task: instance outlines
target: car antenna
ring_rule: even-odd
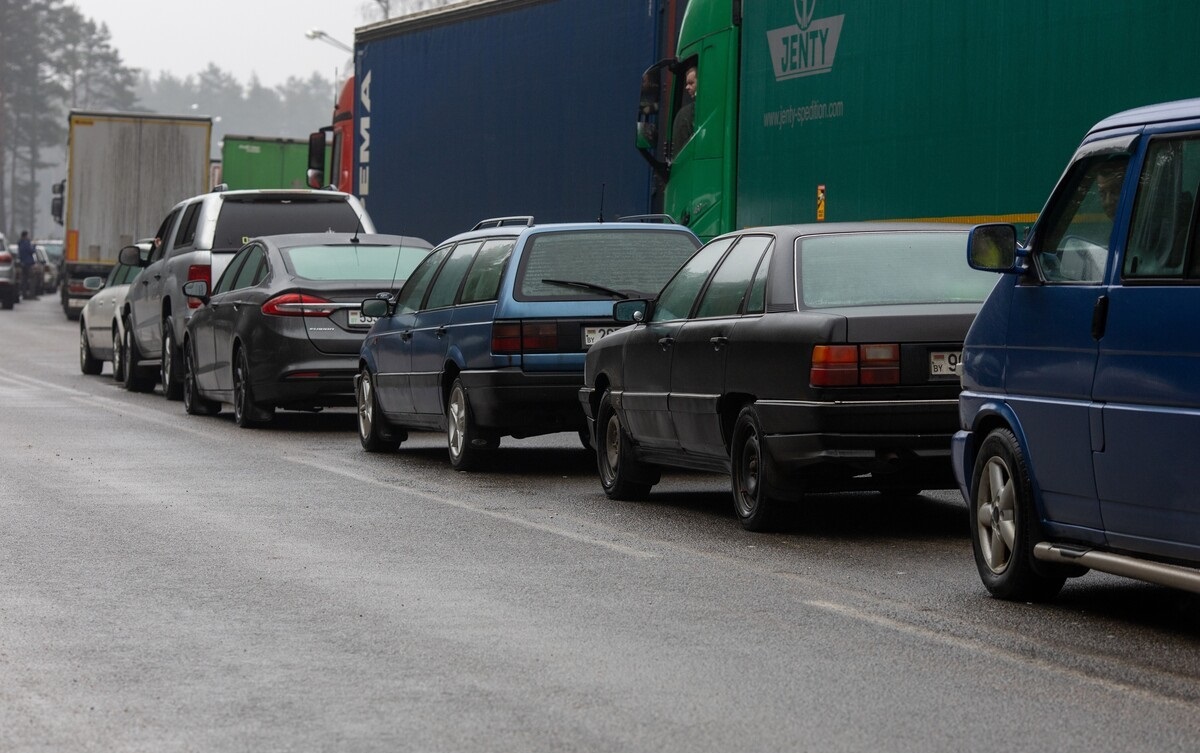
[[[600,203],[600,210],[599,215],[597,218],[597,222],[602,223],[604,222],[603,216],[604,200],[605,188],[606,184],[602,182],[601,186]]]
[[[353,244],[357,244],[360,242],[359,235],[363,228],[361,214],[356,213],[357,224],[353,236],[348,240]]]

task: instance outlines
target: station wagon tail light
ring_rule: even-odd
[[[556,321],[509,321],[505,322],[494,322],[492,328],[492,353],[500,355],[515,355],[524,352],[545,351],[554,351],[558,349],[558,329]]]
[[[276,296],[264,303],[261,308],[262,314],[274,316],[330,316],[337,308],[336,304],[328,300],[312,295],[297,293],[287,293]]]
[[[814,345],[810,375],[810,384],[819,387],[866,386],[897,385],[900,381],[899,344],[863,344],[859,345]]]
[[[210,291],[212,290],[211,271],[211,265],[189,265],[187,272],[187,281],[202,280],[206,282]],[[202,304],[201,299],[188,297],[187,304],[189,308],[199,308]]]

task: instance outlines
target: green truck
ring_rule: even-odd
[[[226,135],[221,143],[220,183],[224,183],[229,190],[250,189],[307,188],[306,177],[308,166],[308,139],[300,139]]]
[[[758,225],[823,221],[916,220],[1032,222],[1058,176],[1056,171],[1091,124],[1113,111],[1200,94],[1200,66],[1195,65],[1193,32],[1200,27],[1200,4],[1173,0],[1007,0],[995,3],[930,0],[890,3],[839,0],[689,0],[680,22],[675,58],[658,63],[643,75],[637,143],[664,185],[662,210],[706,238],[732,229]],[[695,106],[685,90],[687,70],[696,67]]]

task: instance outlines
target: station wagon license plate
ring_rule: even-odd
[[[367,327],[372,326],[377,319],[374,317],[367,317],[362,315],[361,311],[354,309],[350,309],[348,312],[348,322],[350,326]]]
[[[930,360],[929,373],[931,377],[949,377],[958,375],[958,369],[961,359],[961,351],[930,351]]]
[[[593,327],[584,327],[583,338],[583,343],[585,347],[589,347],[594,344],[605,336],[623,328],[619,326]]]

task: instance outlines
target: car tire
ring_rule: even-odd
[[[394,452],[407,437],[406,433],[391,426],[381,413],[376,396],[374,384],[368,369],[364,367],[355,385],[356,401],[360,444],[365,451],[374,453],[385,452]]]
[[[126,321],[123,342],[124,370],[122,383],[126,390],[133,392],[148,392],[152,390],[156,381],[151,371],[146,367],[137,365],[140,359],[140,352],[133,334],[132,322]]]
[[[195,359],[190,343],[184,347],[184,370],[182,399],[186,413],[193,415],[215,415],[220,412],[221,403],[204,397],[199,388],[196,376]]]
[[[775,480],[770,460],[765,451],[761,423],[754,406],[746,406],[740,412],[734,425],[731,442],[731,489],[733,497],[735,512],[744,529],[756,532],[772,531],[782,503],[771,491]]]
[[[496,433],[477,427],[467,394],[461,380],[456,378],[453,383],[446,402],[447,444],[451,466],[456,470],[466,471],[476,467],[487,452],[496,449],[500,443]]]
[[[653,486],[660,479],[658,467],[641,462],[634,457],[632,441],[624,427],[612,403],[611,393],[606,390],[602,396],[597,410],[596,433],[596,447],[597,467],[603,490],[610,499],[626,501],[643,500],[647,498]]]
[[[237,426],[244,428],[253,428],[267,423],[272,419],[274,410],[273,406],[260,405],[256,402],[250,380],[250,371],[245,351],[239,348],[235,353],[234,360],[233,380],[234,398],[234,419]]]
[[[183,396],[183,376],[181,368],[182,364],[180,360],[181,353],[175,342],[174,326],[172,317],[167,317],[163,323],[162,336],[162,346],[160,360],[160,379],[165,397],[170,400],[180,400]]]
[[[995,597],[1008,600],[1045,601],[1052,599],[1062,589],[1067,573],[1049,563],[1040,563],[1034,559],[1033,548],[1040,539],[1040,526],[1033,503],[1032,487],[1022,449],[1013,432],[1005,427],[990,432],[983,441],[972,472],[969,511],[972,546],[977,567],[985,587]]]
[[[14,308],[16,300],[14,291],[7,286],[2,290],[0,290],[0,307],[4,310],[11,310]]]
[[[113,379],[118,382],[122,382],[124,378],[124,371],[125,359],[121,334],[119,327],[114,323],[112,330],[112,361],[113,367],[112,371]]]
[[[101,373],[103,366],[103,361],[95,358],[92,353],[88,341],[86,323],[81,321],[80,332],[80,368],[82,373],[86,375],[97,375]]]

